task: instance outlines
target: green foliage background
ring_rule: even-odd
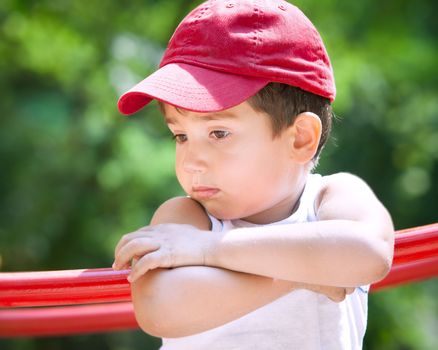
[[[126,1],[68,0],[51,1],[2,0],[0,8],[0,271],[46,270],[107,267],[111,265],[113,248],[120,236],[146,224],[157,205],[169,197],[181,194],[173,173],[173,145],[156,108],[150,107],[130,118],[120,116],[116,109],[117,98],[122,92],[154,70],[170,35],[183,16],[201,1],[139,0]],[[340,171],[354,172],[368,182],[391,212],[397,229],[438,222],[438,46],[438,2],[398,0],[296,0],[296,4],[310,17],[322,34],[332,60],[337,81],[338,95],[334,107],[338,117],[332,141],[325,149],[318,171],[324,174]],[[365,342],[365,349],[438,349],[437,279],[372,294],[370,298],[369,326]],[[0,340],[0,349],[157,349],[160,341],[137,331],[69,337]]]

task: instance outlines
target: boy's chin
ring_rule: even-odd
[[[219,209],[213,208],[208,208],[208,206],[205,208],[209,214],[219,220],[225,221],[225,220],[229,221],[234,220],[240,220],[240,219],[244,220],[244,218],[248,216],[247,214],[242,212],[235,210],[237,211],[229,210],[233,208],[227,208],[225,211],[223,208]]]
[[[208,213],[217,219],[222,220],[235,220],[240,218],[238,214],[233,212],[229,210],[225,210],[212,207],[213,206],[206,205],[204,207]]]

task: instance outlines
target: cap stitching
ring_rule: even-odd
[[[253,52],[252,50],[251,55],[252,61],[250,62],[253,66],[257,66],[256,65],[258,54],[257,54],[260,41],[259,33],[260,34],[261,33],[260,28],[260,17],[259,13],[260,9],[256,6],[258,6],[257,1],[254,1],[254,5],[253,14],[256,18],[254,22],[254,27],[255,27],[254,31],[254,35],[251,39],[253,43]]]
[[[186,89],[182,90],[178,90],[174,88],[174,86],[170,87],[166,85],[156,84],[156,85],[151,82],[151,85],[159,88],[165,91],[181,97],[186,97]],[[205,100],[204,96],[211,96],[207,93],[194,93],[191,97],[192,99],[200,101],[204,101]],[[235,96],[234,91],[229,90],[223,92],[225,93],[220,96],[222,97]],[[149,94],[146,92],[143,93],[149,96],[153,99],[157,99],[152,95],[154,94]],[[132,94],[137,94],[139,93],[133,91]],[[246,100],[245,95],[243,99],[242,97],[242,101]],[[166,99],[165,97],[161,97],[162,100]],[[219,103],[216,104],[220,105]]]

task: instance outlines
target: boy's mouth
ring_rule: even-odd
[[[219,192],[219,189],[217,188],[205,186],[194,186],[192,187],[192,191],[193,197],[195,197],[197,199],[209,199]]]

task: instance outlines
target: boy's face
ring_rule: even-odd
[[[289,216],[302,190],[301,184],[303,169],[293,159],[291,149],[293,142],[291,134],[287,129],[274,139],[269,116],[255,110],[245,102],[222,112],[202,113],[180,110],[170,105],[164,105],[165,119],[176,141],[176,175],[185,192],[191,197],[201,203],[208,212],[219,219],[242,219],[259,224],[273,222]]]

